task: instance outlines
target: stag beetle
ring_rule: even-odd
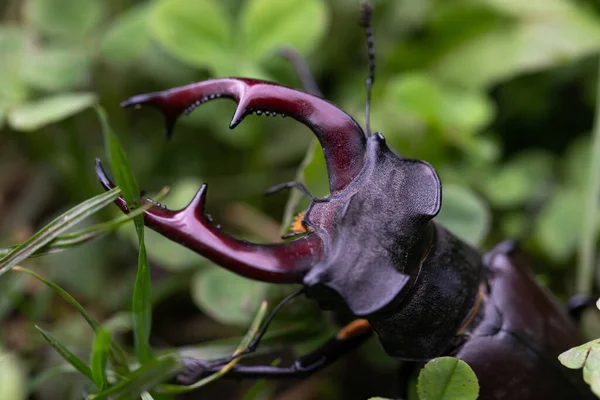
[[[528,266],[524,253],[512,242],[503,242],[486,255],[462,241],[433,219],[440,210],[442,198],[441,182],[434,168],[426,162],[397,156],[387,145],[383,134],[369,132],[367,100],[367,132],[349,115],[321,97],[265,81],[242,78],[224,78],[204,81],[160,92],[135,96],[121,104],[125,107],[153,106],[165,116],[167,137],[171,134],[178,118],[206,102],[220,98],[232,99],[238,104],[229,128],[234,128],[252,113],[293,118],[309,127],[317,137],[324,151],[331,194],[325,198],[313,198],[301,221],[306,228],[304,235],[280,244],[261,245],[238,240],[220,231],[204,213],[206,185],[202,186],[188,206],[176,212],[155,204],[145,211],[144,219],[147,226],[237,274],[264,282],[301,284],[302,288],[280,303],[246,352],[254,351],[273,317],[283,304],[302,293],[315,300],[322,309],[346,311],[357,318],[318,348],[287,367],[236,365],[227,376],[237,378],[278,378],[307,376],[323,368],[366,341],[374,331],[386,352],[393,357],[417,365],[441,355],[452,355],[467,362],[478,376],[481,399],[543,400],[595,399],[577,372],[563,368],[557,361],[557,354],[582,342],[575,325],[555,298],[537,283]],[[200,360],[189,362],[182,380],[188,382],[219,371],[232,357],[209,362]],[[363,23],[369,40],[370,72],[367,82],[368,100],[374,76],[374,50],[369,23]],[[105,190],[114,187],[97,159],[96,172]],[[124,199],[119,197],[115,202],[124,213],[130,211]]]

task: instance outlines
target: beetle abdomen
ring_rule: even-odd
[[[531,400],[596,399],[582,379],[580,371],[568,370],[557,361],[558,354],[582,342],[575,325],[559,303],[551,296],[547,290],[539,285],[529,270],[524,252],[514,249],[508,249],[500,245],[485,258],[490,271],[482,320],[467,333],[468,339],[456,352],[455,356],[464,360],[473,368],[479,380],[481,400]]]

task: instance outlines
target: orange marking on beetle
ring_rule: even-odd
[[[336,338],[341,341],[354,337],[367,332],[372,329],[369,323],[366,319],[357,319],[345,326],[337,333]]]
[[[291,226],[290,227],[290,231],[295,233],[298,232],[306,232],[307,230],[303,223],[303,219],[305,214],[305,212],[300,212],[302,213],[299,213],[295,216]]]
[[[483,301],[486,297],[483,288],[482,284],[479,289],[478,295],[474,306],[465,320],[457,332],[457,335],[460,335],[465,332],[469,325],[472,321],[479,310],[481,305]]]

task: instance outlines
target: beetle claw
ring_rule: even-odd
[[[165,117],[165,136],[170,137],[177,120],[182,114],[187,114],[203,103],[219,98],[230,98],[238,104],[229,126],[233,129],[249,114],[254,111],[258,114],[289,116],[307,125],[317,136],[323,148],[328,169],[331,192],[337,192],[347,186],[359,173],[365,161],[366,138],[360,126],[347,114],[332,104],[319,97],[268,82],[253,79],[233,78],[224,78],[205,81],[164,91],[135,96],[123,102],[120,106],[127,107],[151,106],[159,109]]]
[[[183,358],[184,368],[182,372],[177,375],[177,380],[185,385],[190,385],[194,383],[211,368],[211,363],[206,361],[192,358]]]
[[[203,184],[186,208],[176,211],[170,210],[147,199],[142,199],[142,204],[153,204],[143,213],[145,224],[152,229],[196,252],[231,271],[250,278],[274,283],[299,283],[308,269],[321,258],[322,250],[322,241],[317,235],[308,235],[293,241],[267,245],[256,244],[236,239],[220,231],[220,225],[213,223],[212,219],[204,215],[207,185]],[[99,159],[96,159],[96,173],[103,187],[108,191],[116,185],[109,179]],[[129,213],[129,208],[124,198],[120,197],[115,200],[116,205],[125,213]]]

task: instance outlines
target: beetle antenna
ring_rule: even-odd
[[[300,80],[305,91],[310,94],[320,97],[324,97],[319,88],[306,60],[298,51],[290,47],[281,48],[278,53],[289,62],[290,62]]]
[[[375,79],[375,55],[374,38],[372,30],[372,21],[373,7],[369,1],[362,1],[360,7],[360,17],[359,22],[360,26],[364,28],[367,37],[368,59],[368,65],[369,69],[366,81],[367,96],[366,103],[366,130],[367,136],[371,136],[370,121],[370,108],[372,87]]]

